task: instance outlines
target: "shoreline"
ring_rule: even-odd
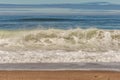
[[[119,80],[120,78],[120,66],[119,68],[120,64],[118,63],[27,63],[25,64],[21,63],[17,63],[19,64],[0,64],[0,80]]]
[[[77,62],[76,63],[74,62],[72,63],[0,63],[0,71],[23,71],[21,70],[28,71],[65,71],[63,70],[70,71],[115,71],[120,72],[120,62],[100,62],[96,63],[98,62],[94,63],[96,62],[91,63],[87,63]]]

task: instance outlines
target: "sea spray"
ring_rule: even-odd
[[[103,52],[111,50],[115,51],[119,51],[120,49],[120,30],[111,30],[93,29],[71,29],[67,30],[57,29],[49,29],[43,30],[45,29],[40,29],[38,30],[27,30],[21,31],[23,30],[15,31],[0,31],[0,49],[3,50],[55,50],[76,51],[85,51],[90,52],[95,51],[93,52],[98,51]]]

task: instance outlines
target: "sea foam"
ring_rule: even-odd
[[[94,29],[71,29],[67,30],[57,29],[37,29],[35,30],[23,30],[9,31],[1,30],[0,33],[0,50],[34,50],[57,50],[74,51],[79,51],[96,52],[103,52],[111,50],[114,51],[120,51],[120,30],[112,30]]]
[[[52,51],[42,51],[38,50],[36,51],[0,51],[0,63],[57,63],[61,62],[59,63],[64,62],[120,62],[120,52],[115,51],[101,52],[92,52],[76,51],[69,51],[71,52],[59,50],[54,51],[56,50]]]

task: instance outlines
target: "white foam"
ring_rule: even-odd
[[[120,62],[120,51],[118,52],[113,51],[105,52],[90,52],[76,51],[78,52],[74,51],[69,51],[71,52],[63,51],[0,51],[0,63],[27,63],[25,62],[30,63],[47,62],[51,63],[56,62]]]
[[[0,32],[0,50],[5,49],[15,49],[13,50],[22,49],[20,48],[30,50],[32,49],[45,50],[67,50],[80,51],[78,50],[85,51],[110,51],[108,50],[119,51],[120,49],[120,30],[110,30],[92,29],[73,29],[67,30],[53,29],[49,29],[47,30],[29,30],[12,32],[8,31],[7,32],[5,31]]]

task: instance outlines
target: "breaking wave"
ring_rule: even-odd
[[[0,49],[3,50],[36,50],[58,50],[75,51],[107,51],[111,50],[115,51],[119,51],[120,49],[120,30],[111,30],[93,29],[71,29],[67,30],[57,29],[45,29],[47,30],[41,29],[35,30],[23,30],[11,31],[7,31],[1,30],[0,33]]]

